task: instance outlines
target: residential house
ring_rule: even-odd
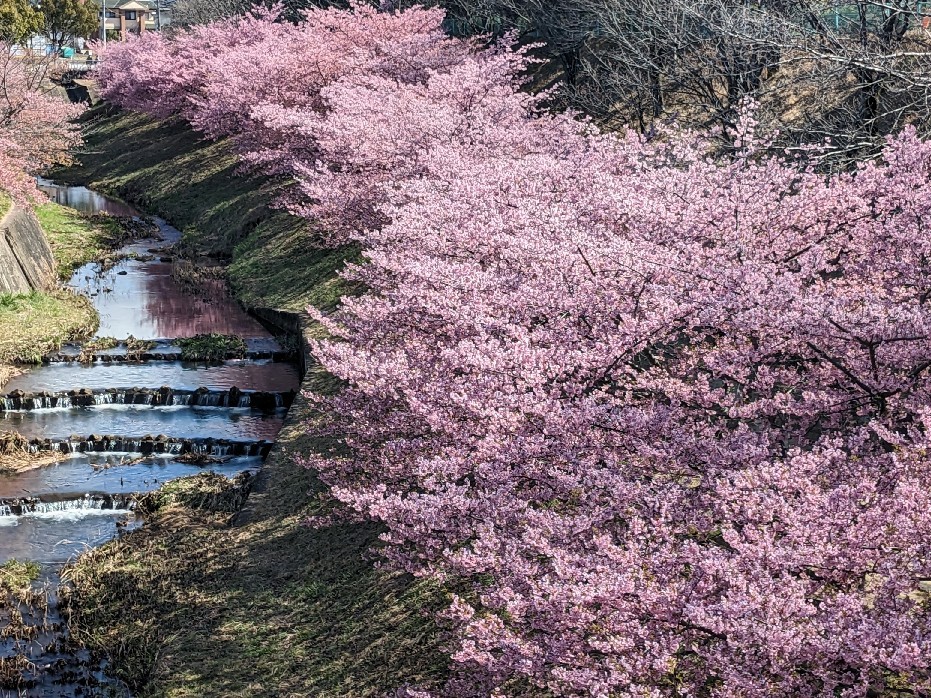
[[[105,7],[106,18],[104,26],[109,35],[117,31],[121,39],[125,39],[128,34],[140,34],[146,31],[158,30],[170,23],[170,8],[165,0],[101,0],[101,4]]]

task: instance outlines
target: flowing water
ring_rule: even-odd
[[[162,361],[139,363],[94,363],[90,364],[70,363],[56,363],[30,370],[8,382],[2,389],[6,394],[19,389],[27,393],[43,391],[59,392],[78,388],[101,389],[116,387],[158,388],[163,386],[191,390],[203,387],[210,389],[228,389],[235,386],[245,390],[263,390],[280,391],[297,390],[300,381],[296,367],[291,364],[261,361],[233,361],[217,364]]]
[[[144,405],[101,405],[96,407],[0,412],[0,430],[16,431],[31,440],[47,438],[58,440],[74,435],[88,436],[93,434],[128,436],[163,435],[181,438],[194,438],[207,435],[220,439],[239,440],[274,440],[281,426],[283,416],[278,413],[265,413],[239,408],[188,407],[182,406],[155,407]]]
[[[170,247],[180,239],[180,232],[156,217],[157,237],[131,242],[120,251],[126,258],[104,271],[94,262],[75,271],[69,286],[89,296],[102,317],[97,336],[160,340],[147,361],[127,360],[125,347],[101,351],[93,363],[74,362],[81,346],[66,346],[50,363],[30,369],[6,384],[0,397],[0,431],[16,431],[31,440],[34,448],[51,448],[62,453],[59,463],[0,477],[0,564],[13,559],[41,563],[46,588],[53,588],[60,565],[83,550],[102,543],[139,524],[133,512],[133,495],[153,490],[168,481],[208,469],[227,476],[257,470],[277,434],[300,379],[295,364],[264,359],[209,363],[183,362],[171,340],[207,333],[235,334],[246,338],[250,356],[279,357],[283,352],[269,331],[228,296],[197,292],[175,274]],[[3,637],[11,617],[0,592],[0,662],[25,661],[20,686],[6,685],[0,672],[0,697],[129,695],[124,686],[105,677],[105,662],[68,647],[52,594],[50,612],[37,639],[27,642]],[[132,206],[81,187],[59,186],[42,179],[38,184],[53,200],[82,212],[141,217]],[[212,454],[219,461],[203,467],[176,459],[183,453]],[[24,605],[18,609],[27,618],[34,610]]]

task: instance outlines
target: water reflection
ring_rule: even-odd
[[[11,380],[2,387],[5,394],[18,389],[28,393],[44,391],[57,392],[83,388],[97,389],[138,387],[143,388],[159,388],[163,386],[191,390],[202,386],[212,389],[228,389],[235,386],[243,390],[285,391],[298,389],[300,381],[296,367],[292,364],[263,361],[232,361],[216,365],[187,362],[160,361],[141,363],[54,363],[31,369]]]
[[[196,296],[172,278],[172,264],[155,261],[126,260],[103,274],[98,273],[96,264],[87,265],[77,270],[71,281],[72,287],[90,295],[100,315],[99,336],[150,338],[182,338],[208,332],[239,335],[246,337],[270,337],[270,333],[230,297],[207,299]]]
[[[231,478],[245,470],[257,469],[262,464],[259,457],[237,457],[218,464],[212,464],[205,468],[176,461],[174,456],[162,455],[143,458],[139,453],[101,453],[73,454],[61,462],[44,468],[29,470],[0,478],[0,499],[11,499],[27,497],[46,497],[52,494],[68,498],[77,498],[89,493],[114,494],[128,494],[154,490],[167,481],[209,470]]]
[[[272,336],[230,297],[198,297],[172,278],[172,263],[158,260],[182,235],[162,219],[154,218],[159,233],[152,239],[133,241],[120,251],[133,256],[101,274],[96,263],[77,269],[70,284],[91,297],[102,318],[98,336],[174,339],[209,332],[241,335],[261,344]],[[134,436],[165,434],[170,437],[274,441],[281,427],[284,413],[264,414],[245,409],[121,406],[0,413],[0,429],[15,429],[28,438],[66,439],[74,434]],[[230,362],[214,366],[176,362],[147,363],[56,364],[33,369],[4,386],[4,391],[63,391],[77,388],[162,387],[189,389],[200,387],[288,391],[298,386],[299,378],[295,366],[266,362]],[[154,489],[167,480],[201,471],[199,467],[179,463],[168,457],[150,457],[136,461],[135,454],[76,454],[58,464],[0,478],[0,498],[74,495],[78,502],[87,493],[124,494]],[[47,511],[19,516],[0,514],[0,563],[15,557],[47,563],[60,563],[86,548],[98,545],[117,534],[117,521],[132,516],[126,511],[81,508]],[[105,213],[125,218],[141,215],[129,204],[80,187],[60,186],[40,178],[37,185],[58,203],[85,213]],[[259,466],[260,458],[237,458],[208,467],[227,476]]]
[[[106,213],[117,216],[128,217],[140,216],[139,212],[128,204],[117,199],[105,196],[80,186],[59,186],[48,180],[41,178],[37,178],[37,187],[47,194],[56,203],[75,209],[84,213]]]
[[[155,257],[155,261],[126,260],[103,274],[95,262],[77,269],[69,283],[72,287],[91,296],[101,318],[98,336],[150,338],[180,338],[211,332],[249,337],[269,337],[270,333],[229,296],[213,294],[201,298],[172,277],[172,263],[157,261],[160,250],[178,241],[182,233],[157,217],[158,238],[133,242],[122,248],[121,253]],[[48,180],[38,179],[38,186],[57,202],[86,213],[106,213],[118,216],[139,216],[139,212],[124,202],[98,194],[84,187],[60,186]]]
[[[177,438],[211,437],[218,439],[249,440],[274,440],[282,425],[282,415],[258,413],[249,410],[205,407],[155,407],[143,405],[107,405],[88,408],[37,410],[26,412],[0,412],[0,429],[17,431],[28,439],[63,439],[73,435],[87,436],[91,434],[124,436],[165,435]]]
[[[4,543],[0,547],[0,564],[12,559],[28,560],[40,563],[63,563],[76,554],[116,536],[118,520],[127,516],[131,512],[118,510],[78,510],[59,512],[54,515],[29,515],[17,517],[0,516],[0,537]]]

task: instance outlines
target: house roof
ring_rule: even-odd
[[[157,3],[153,0],[103,0],[103,4],[106,6],[107,10],[123,9],[128,10],[133,10],[133,7],[128,7],[129,4],[137,4],[142,7],[134,8],[138,11],[145,10],[155,10],[157,4],[161,6],[162,13],[170,12],[171,0],[161,0]],[[102,0],[93,0],[99,5]]]
[[[133,11],[148,11],[150,7],[141,3],[136,0],[127,0],[115,6],[117,9]]]

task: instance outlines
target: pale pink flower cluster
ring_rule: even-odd
[[[273,160],[298,182],[291,208],[328,226],[334,242],[352,239],[362,246],[366,262],[344,272],[368,290],[322,320],[336,339],[315,345],[319,361],[348,385],[338,396],[318,400],[332,417],[324,432],[345,441],[346,457],[307,457],[347,509],[385,524],[385,553],[393,563],[416,574],[436,576],[460,591],[441,620],[455,629],[454,677],[444,690],[452,695],[672,696],[867,696],[896,687],[920,696],[931,692],[931,239],[931,147],[909,130],[889,142],[881,159],[836,176],[759,151],[749,108],[728,159],[711,158],[699,137],[682,135],[647,141],[631,134],[601,134],[569,115],[546,115],[516,77],[527,59],[500,47],[484,51],[442,38],[438,14],[415,9],[423,41],[410,40],[407,15],[326,11],[347,37],[354,22],[390,27],[378,51],[395,58],[391,31],[418,69],[406,74],[394,58],[314,77],[305,93],[276,102],[269,82],[243,122],[240,110],[214,134],[244,135],[244,153],[256,162]],[[198,102],[187,101],[175,111],[197,125]],[[106,89],[117,99],[123,89],[111,68]],[[288,64],[292,43],[286,42],[277,60]]]
[[[73,119],[82,111],[79,106],[71,104],[50,80],[56,67],[54,59],[15,55],[13,46],[0,42],[0,188],[20,200],[31,198],[36,192],[34,176],[48,166],[68,160],[68,150],[79,142],[79,133]]]

